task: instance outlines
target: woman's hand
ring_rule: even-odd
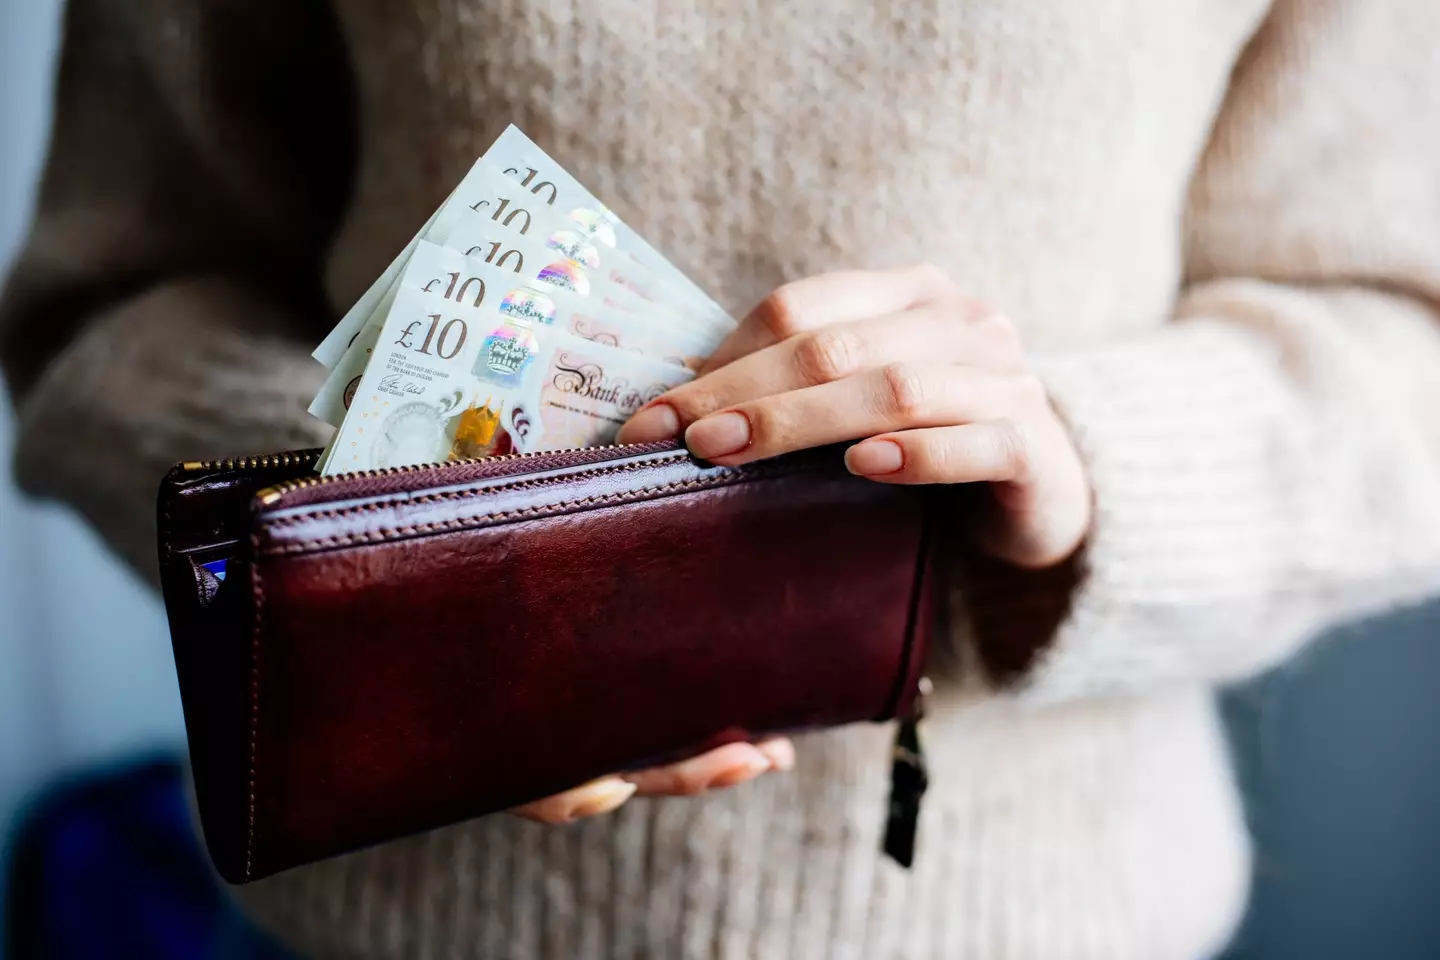
[[[683,436],[695,455],[729,466],[823,444],[859,440],[846,454],[851,472],[882,482],[915,484],[988,483],[993,508],[973,530],[982,549],[1019,566],[1042,568],[1066,560],[1084,538],[1092,515],[1089,484],[1079,456],[1027,361],[1015,329],[1003,315],[966,297],[935,268],[921,267],[897,270],[838,272],[786,284],[763,301],[722,345],[694,381],[674,389],[642,409],[620,432],[620,442],[646,442]],[[790,769],[795,755],[788,740],[733,744],[673,766],[624,777],[608,777],[516,810],[522,815],[553,824],[611,811],[633,795],[688,795],[744,782],[772,769]]]
[[[836,272],[782,285],[756,308],[725,341],[695,379],[648,404],[620,431],[620,442],[638,443],[683,436],[693,454],[718,464],[733,465],[836,442],[858,440],[844,458],[851,472],[879,482],[914,484],[987,483],[991,498],[970,529],[982,551],[1019,566],[1042,569],[1070,557],[1087,533],[1091,517],[1091,491],[1081,459],[1028,361],[1013,324],[1000,313],[965,296],[936,268],[920,267],[891,270]]]
[[[787,739],[777,738],[756,744],[733,743],[676,764],[627,775],[606,777],[515,809],[513,813],[544,823],[561,824],[614,811],[632,796],[691,796],[744,783],[772,770],[783,771],[791,769],[796,761],[793,746]]]

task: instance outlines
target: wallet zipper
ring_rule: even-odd
[[[320,451],[311,451],[289,452],[268,455],[219,460],[200,460],[184,461],[181,465],[181,469],[187,472],[204,471],[237,471],[278,468],[313,464],[318,458]]]
[[[350,472],[325,476],[302,477],[260,489],[255,495],[261,506],[271,506],[287,494],[323,485],[414,473],[428,470],[560,456],[569,454],[611,451],[626,448],[621,443],[597,446],[569,448],[463,459]],[[180,466],[185,471],[238,471],[312,465],[319,459],[320,451],[292,452],[234,459],[185,461]]]
[[[326,476],[305,477],[275,485],[258,491],[256,495],[262,506],[270,506],[287,494],[300,490],[334,483],[392,476],[448,467],[468,466],[496,462],[515,461],[544,456],[553,456],[579,452],[583,450],[603,450],[618,449],[621,445],[611,445],[597,447],[574,448],[451,460],[443,462],[410,465],[351,472]]]
[[[917,691],[907,712],[900,719],[892,752],[891,785],[882,847],[885,854],[907,870],[913,863],[921,804],[929,784],[928,767],[919,735],[919,723],[924,718],[926,701],[932,689],[932,683],[926,676],[917,680]]]

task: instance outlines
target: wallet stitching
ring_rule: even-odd
[[[683,458],[684,453],[667,460],[630,464],[613,465],[601,469],[582,471],[557,477],[521,479],[508,483],[492,486],[477,487],[445,493],[427,494],[409,498],[410,503],[436,503],[448,500],[463,500],[482,495],[537,488],[566,482],[581,477],[588,479],[624,472],[629,472],[675,462]],[[335,510],[324,509],[271,521],[269,527],[275,528],[295,525],[312,519],[338,519],[361,513],[378,511],[391,506],[390,502],[364,504]]]
[[[650,468],[659,465],[667,465],[685,458],[686,454],[682,452],[664,460],[606,466],[602,468],[579,471],[557,477],[516,479],[511,482],[490,486],[477,486],[462,490],[411,497],[409,503],[434,503],[446,500],[462,500],[482,495],[534,488],[570,481],[579,478],[592,478]],[[323,509],[269,521],[270,528],[290,526],[314,519],[338,519],[358,513],[378,511],[391,505],[389,501],[339,509]]]
[[[469,529],[497,521],[534,516],[574,507],[639,499],[647,495],[707,487],[731,485],[745,479],[772,478],[802,472],[806,466],[776,470],[757,470],[744,474],[734,474],[672,482],[656,486],[592,496],[432,523],[414,524],[343,536],[318,538],[266,549],[266,555],[292,555],[318,549],[382,542],[421,534]],[[441,500],[467,499],[479,494],[543,487],[572,480],[576,475],[571,474],[564,477],[529,481],[499,487],[432,495],[428,499],[416,498],[413,502],[437,502]],[[316,518],[337,519],[345,516],[384,509],[389,504],[369,504],[336,511],[321,511],[274,522],[273,526],[289,525]],[[644,464],[609,468],[590,475],[595,476],[651,465]]]
[[[258,744],[260,660],[263,593],[261,565],[255,562],[252,566],[253,614],[250,681],[249,753],[248,764],[248,818],[244,874],[246,881],[251,879],[256,830],[256,769]],[[252,536],[252,551],[258,553],[258,533]]]
[[[517,479],[513,482],[491,486],[478,486],[446,493],[428,494],[410,498],[410,503],[432,503],[447,500],[462,500],[483,495],[535,488],[569,482],[579,478],[588,479],[625,472],[632,472],[675,463],[687,459],[689,454],[682,451],[665,459],[638,463],[618,464],[566,474],[556,477]],[[313,519],[337,519],[358,513],[378,511],[391,506],[390,502],[364,504],[336,510],[324,509],[268,521],[271,528],[294,525]],[[737,468],[733,473],[715,476],[715,480],[732,482],[757,476],[770,476],[816,468],[818,464],[804,463],[779,469],[766,465]]]
[[[672,492],[709,486],[721,486],[736,482],[731,478],[698,478],[637,490],[598,495],[517,509],[431,523],[421,523],[343,536],[320,538],[267,549],[268,555],[285,555],[305,552],[310,549],[382,542],[421,534],[461,530],[486,525],[491,522],[517,518],[537,516],[574,507],[638,499],[648,494]]]

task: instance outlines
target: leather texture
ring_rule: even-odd
[[[160,514],[162,572],[205,838],[220,874],[236,884],[374,843],[515,806],[599,776],[694,754],[723,743],[775,733],[895,717],[908,710],[931,633],[931,555],[922,493],[850,477],[837,450],[812,451],[741,468],[712,467],[669,445],[539,455],[343,478],[256,499],[257,489],[309,474],[309,454],[289,455],[290,467],[177,466],[161,485]],[[222,583],[200,565],[223,556],[230,563]]]

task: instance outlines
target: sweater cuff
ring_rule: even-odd
[[[1129,340],[1036,361],[1036,367],[1088,467],[1095,501],[1094,523],[1082,550],[1058,568],[1031,573],[973,557],[964,564],[958,597],[978,656],[991,681],[1032,699],[1048,701],[1127,692],[1150,686],[1224,679],[1250,673],[1287,654],[1314,624],[1315,611],[1305,605],[1270,602],[1304,546],[1286,541],[1304,527],[1303,485],[1284,471],[1305,462],[1304,411],[1295,390],[1287,388],[1283,361],[1274,342],[1252,331],[1222,322],[1177,322]],[[1249,643],[1255,626],[1271,631],[1272,642],[1253,648]]]
[[[216,459],[322,445],[332,429],[305,412],[325,373],[302,345],[283,338],[287,320],[282,309],[240,286],[219,279],[199,279],[162,286],[96,319],[52,362],[34,388],[19,400],[15,471],[21,488],[33,494],[64,501],[76,508],[132,566],[153,583],[156,579],[155,496],[160,479],[175,462],[188,459]]]

